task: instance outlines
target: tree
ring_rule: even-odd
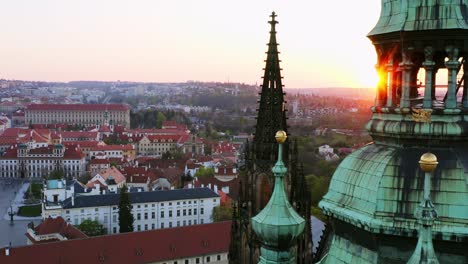
[[[57,180],[62,179],[65,175],[65,171],[64,173],[63,169],[59,168],[58,169],[54,169],[47,177],[48,180],[55,180],[53,179]]]
[[[203,166],[197,170],[197,171],[194,176],[197,177],[212,177],[214,176],[214,172],[213,168],[206,168]]]
[[[87,235],[90,236],[98,236],[103,235],[106,233],[104,228],[103,227],[99,222],[89,219],[85,220],[77,227],[77,228]]]
[[[218,206],[213,208],[213,213],[212,218],[213,222],[218,222],[231,220],[232,218],[233,209],[231,207],[223,206]]]
[[[166,116],[161,112],[158,112],[156,118],[156,127],[158,128],[162,128],[162,126],[163,122],[167,120]]]
[[[122,233],[129,232],[133,232],[133,224],[134,220],[132,212],[131,213],[132,207],[129,198],[128,189],[126,185],[124,185],[121,189],[120,195],[119,206],[119,232]]]

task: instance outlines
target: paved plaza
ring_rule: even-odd
[[[0,247],[6,246],[11,242],[12,246],[17,246],[26,245],[26,237],[25,235],[27,228],[28,223],[32,220],[14,220],[14,224],[10,226],[10,221],[7,214],[10,209],[10,203],[14,202],[16,194],[22,189],[24,189],[22,182],[18,181],[12,181],[0,179]],[[37,225],[41,222],[36,218],[33,222]],[[5,218],[5,214],[7,217]]]

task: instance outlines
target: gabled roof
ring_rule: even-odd
[[[57,233],[60,234],[68,239],[87,238],[88,236],[83,233],[72,225],[66,222],[62,217],[52,218],[48,217],[44,221],[34,228],[35,234],[38,235],[44,235]]]
[[[67,263],[71,264],[94,263],[114,264],[141,263],[152,263],[200,256],[221,254],[229,252],[231,221],[215,223],[154,230],[102,236],[41,244],[11,248],[9,256],[4,256],[5,249],[0,249],[0,263],[5,264],[30,263]]]

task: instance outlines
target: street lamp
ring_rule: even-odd
[[[10,204],[10,212],[8,212],[8,214],[10,217],[10,225],[14,225],[14,218],[13,218],[15,214],[17,213],[13,212],[13,208],[11,202]]]

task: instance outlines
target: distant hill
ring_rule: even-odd
[[[344,88],[332,87],[330,88],[300,88],[302,89],[294,88],[286,88],[285,91],[290,94],[314,94],[320,96],[329,96],[344,97],[348,97],[352,96],[353,98],[368,99],[373,99],[375,96],[375,88]]]

